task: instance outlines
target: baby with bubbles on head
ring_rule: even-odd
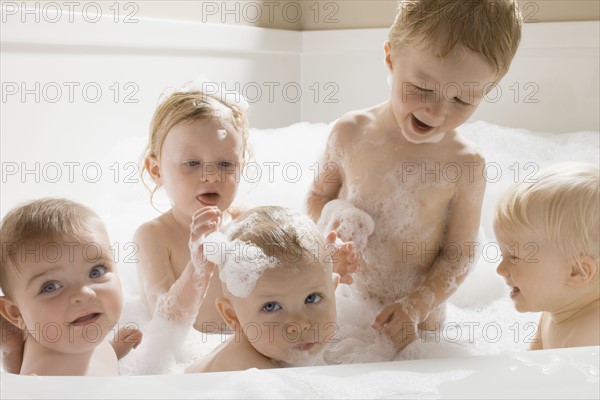
[[[230,287],[230,282],[220,282],[225,276],[214,268],[217,260],[203,258],[206,235],[225,231],[243,215],[243,207],[234,204],[243,169],[248,157],[248,123],[246,115],[247,105],[241,95],[225,96],[219,93],[209,94],[204,91],[206,81],[199,77],[164,97],[154,113],[144,160],[144,168],[154,183],[151,200],[158,188],[163,188],[170,202],[170,209],[156,218],[141,225],[133,236],[138,246],[138,273],[143,299],[152,313],[152,318],[145,330],[148,334],[144,350],[152,353],[153,362],[143,368],[144,373],[157,373],[165,371],[172,363],[172,356],[182,362],[181,344],[191,326],[200,332],[215,333],[225,330],[225,323],[233,328],[240,325],[231,318],[233,307],[226,308],[226,304],[237,304],[235,298],[249,300]],[[353,263],[359,257],[354,254],[350,243],[343,243],[336,246],[347,262],[343,268],[355,269]],[[309,240],[298,237],[272,253],[265,249],[261,250],[274,261],[290,245],[302,246],[296,240]],[[244,230],[237,233],[243,241],[258,242],[242,235],[258,231],[266,231],[267,227],[258,228],[246,223]],[[311,342],[302,342],[306,349],[299,353],[310,352],[309,348],[320,348],[323,334]],[[321,303],[322,295],[315,295],[309,302]],[[332,232],[327,237],[328,241],[334,243],[338,236]],[[283,214],[273,213],[272,218],[284,223],[285,218],[276,217]],[[278,331],[276,326],[270,325],[263,333]],[[154,343],[160,343],[160,354],[156,353]],[[264,276],[276,275],[270,267]],[[315,245],[324,239],[314,239],[309,245]],[[285,225],[287,230],[293,229],[289,220]],[[335,311],[333,315],[325,318],[335,322]],[[267,365],[265,360],[259,358],[263,367]],[[305,274],[291,275],[294,279]],[[254,364],[247,361],[240,366]],[[292,285],[300,287],[300,281]],[[281,315],[277,309],[274,314]]]
[[[196,262],[205,264],[211,262],[218,266],[224,294],[216,300],[217,310],[233,333],[222,345],[187,369],[187,372],[209,372],[239,370],[254,368],[262,369],[317,364],[321,362],[319,357],[328,344],[336,341],[337,326],[335,290],[340,276],[332,271],[334,262],[342,269],[354,269],[358,258],[350,243],[335,245],[337,234],[331,231],[326,238],[311,220],[297,211],[275,206],[264,206],[252,209],[241,215],[224,234],[212,233],[204,238]]]

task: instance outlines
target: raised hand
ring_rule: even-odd
[[[346,242],[353,241],[356,247],[356,251],[360,252],[366,247],[369,236],[373,233],[375,226],[374,222],[370,215],[358,208],[348,201],[337,199],[327,203],[323,209],[318,224],[321,229],[325,232],[335,230],[340,238]]]
[[[137,326],[125,326],[117,331],[113,339],[111,340],[111,344],[116,354],[118,359],[122,358],[126,355],[133,349],[137,348],[141,342],[143,335]]]
[[[334,272],[340,275],[340,282],[349,285],[353,283],[352,273],[358,271],[359,265],[359,255],[355,250],[355,246],[353,242],[342,242],[338,237],[336,231],[330,231],[326,237],[326,243],[333,261],[333,272]]]
[[[202,272],[206,267],[207,263],[203,255],[203,246],[204,238],[209,234],[216,231],[219,225],[222,212],[216,207],[204,207],[194,213],[190,227],[191,232],[189,242],[191,261],[198,272]]]

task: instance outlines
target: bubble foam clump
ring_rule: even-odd
[[[250,242],[244,242],[238,239],[230,241],[224,233],[216,232],[207,236],[204,242],[206,259],[219,267],[219,278],[224,283],[231,294],[237,297],[244,298],[248,296],[255,288],[257,281],[266,269],[276,266],[277,260],[273,257],[269,257],[263,252],[261,248]]]

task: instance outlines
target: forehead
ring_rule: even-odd
[[[281,266],[266,269],[258,280],[254,292],[261,293],[267,292],[273,288],[280,288],[284,286],[289,286],[295,288],[299,288],[312,287],[328,283],[328,276],[330,278],[331,274],[328,274],[326,265],[320,263],[298,263],[296,264]]]
[[[222,146],[232,148],[237,148],[241,146],[242,136],[233,126],[230,122],[226,121],[210,119],[202,119],[189,122],[184,122],[177,124],[171,128],[165,140],[163,147],[169,147],[184,148],[196,144],[201,144],[212,148],[216,146]]]
[[[401,68],[406,68],[407,72],[412,75],[417,75],[442,84],[455,83],[461,85],[468,84],[478,89],[483,90],[484,85],[491,85],[495,80],[495,73],[493,69],[482,56],[468,49],[461,45],[456,45],[449,53],[442,57],[437,56],[427,49],[422,46],[408,47],[404,46],[399,50],[397,59]]]
[[[87,232],[80,236],[74,237],[66,236],[62,237],[40,236],[28,239],[13,248],[16,264],[20,266],[26,263],[37,263],[70,262],[75,261],[81,258],[92,261],[92,259],[107,258],[111,256],[109,240],[106,232],[102,229],[97,229],[91,232]]]
[[[494,222],[494,230],[497,242],[502,247],[519,248],[530,247],[532,246],[537,247],[542,246],[545,242],[540,234],[527,228],[514,226],[507,229],[502,229]]]

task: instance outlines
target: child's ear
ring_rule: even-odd
[[[340,276],[339,274],[334,272],[333,274],[332,272],[332,277],[333,287],[334,291],[335,291],[339,284],[340,280]]]
[[[239,324],[239,320],[235,311],[230,301],[225,298],[221,297],[216,299],[215,303],[218,311],[221,316],[230,329],[231,327],[234,331]]]
[[[574,263],[571,267],[569,278],[569,283],[575,287],[584,285],[590,282],[597,275],[598,271],[598,265],[590,256],[586,256],[581,259],[579,263]]]
[[[160,174],[160,168],[159,163],[156,157],[152,156],[150,156],[145,158],[144,162],[144,166],[146,170],[149,174],[152,179],[156,184],[160,184],[161,175]]]
[[[19,329],[23,329],[24,322],[22,317],[20,311],[19,307],[9,298],[5,296],[0,296],[0,313],[6,320],[14,325]]]
[[[388,41],[386,41],[384,45],[385,57],[385,63],[387,67],[390,72],[393,71],[392,59],[391,54],[391,43],[388,39]]]

